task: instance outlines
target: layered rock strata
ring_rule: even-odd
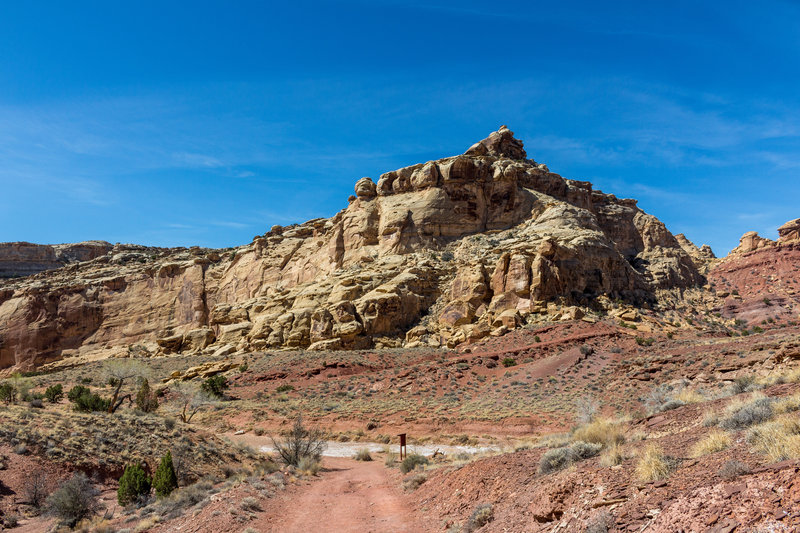
[[[90,261],[0,285],[0,367],[28,368],[65,357],[96,354],[224,352],[281,348],[341,349],[419,343],[456,345],[538,320],[579,317],[613,298],[640,304],[653,301],[658,289],[694,286],[705,282],[691,256],[659,220],[639,209],[635,201],[594,190],[589,182],[565,179],[527,157],[523,144],[504,126],[460,155],[423,163],[385,173],[376,182],[369,178],[358,179],[348,207],[334,216],[287,227],[276,226],[249,245],[229,250],[119,248]]]

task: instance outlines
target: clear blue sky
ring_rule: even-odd
[[[92,2],[0,2],[0,241],[67,242],[91,239],[159,245],[231,246],[246,243],[272,226],[332,215],[345,206],[357,178],[460,152],[504,123],[525,141],[529,156],[566,177],[591,181],[601,190],[639,199],[641,207],[699,244],[708,243],[724,255],[748,229],[775,238],[775,227],[800,215],[800,4],[794,2],[647,2],[439,2],[433,1],[293,2]]]

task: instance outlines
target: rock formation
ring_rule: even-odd
[[[0,243],[0,278],[10,278],[26,276],[48,270],[56,269],[71,263],[90,260],[105,254],[112,249],[112,244],[102,241],[89,241],[72,244],[48,245],[39,245],[26,242],[20,242]]]
[[[740,239],[740,243],[738,247],[731,251],[731,254],[744,254],[766,248],[800,243],[800,219],[796,219],[787,222],[778,229],[779,239],[776,241],[759,236],[757,232],[753,231],[745,233]]]
[[[691,287],[705,282],[691,256],[658,219],[641,211],[634,201],[594,190],[590,183],[565,179],[527,157],[523,145],[505,126],[462,154],[386,172],[375,182],[369,178],[358,179],[349,206],[334,216],[287,227],[276,226],[250,244],[226,251],[193,249],[166,250],[119,246],[100,257],[54,271],[0,284],[0,367],[30,368],[49,361],[76,356],[95,357],[129,353],[184,353],[282,348],[341,349],[421,343],[452,346],[543,319],[578,318],[591,309],[599,310],[612,298],[640,304],[654,301],[658,289]]]
[[[800,219],[796,219],[783,224],[778,230],[779,237],[778,242],[780,244],[800,243]]]

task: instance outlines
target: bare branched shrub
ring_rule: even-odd
[[[51,483],[49,478],[43,470],[37,469],[27,476],[23,486],[23,494],[26,503],[38,511],[42,508],[51,491]]]
[[[99,505],[97,500],[99,492],[91,483],[84,473],[77,473],[48,497],[47,501],[50,512],[59,519],[61,523],[69,527],[73,527],[81,520],[95,513],[98,509]]]
[[[270,436],[274,447],[280,458],[285,464],[297,467],[301,459],[308,458],[318,461],[327,445],[325,441],[323,431],[317,428],[308,429],[303,425],[302,416],[298,415],[291,429],[287,434],[285,439],[276,439]]]
[[[588,424],[594,420],[599,407],[597,400],[591,395],[585,395],[580,397],[575,401],[576,419],[579,424]]]
[[[137,378],[144,378],[148,372],[147,368],[138,361],[128,360],[112,360],[105,361],[103,368],[104,373],[107,378],[110,385],[115,388],[108,407],[108,413],[114,413],[122,404],[126,399],[130,404],[133,401],[132,394],[128,394],[120,395],[125,383]]]
[[[170,392],[174,394],[173,402],[179,418],[183,423],[190,423],[192,418],[206,406],[214,403],[214,399],[196,387],[186,383],[175,383],[170,386]]]

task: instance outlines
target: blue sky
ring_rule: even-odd
[[[777,226],[800,215],[800,4],[791,2],[503,2],[364,1],[360,2],[31,2],[0,2],[0,241],[69,242],[92,239],[166,246],[191,245],[222,247],[244,244],[273,226],[333,215],[344,206],[356,180],[406,165],[459,153],[505,123],[524,141],[530,157],[566,177],[590,181],[603,191],[639,199],[640,207],[664,220],[670,229],[723,254],[736,245],[741,234],[752,229],[775,239]]]

